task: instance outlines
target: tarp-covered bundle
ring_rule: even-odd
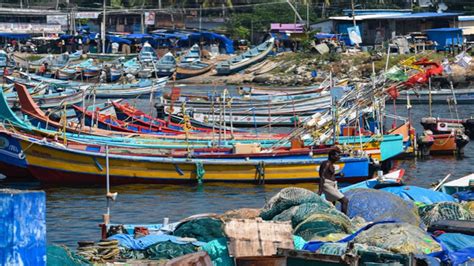
[[[443,220],[469,220],[474,218],[461,204],[453,202],[442,202],[439,203],[423,206],[419,208],[419,213],[421,218],[425,225],[429,226],[438,221]]]
[[[439,251],[441,250],[441,246],[428,234],[417,226],[406,223],[381,223],[373,226],[357,235],[354,240],[357,243],[378,247],[395,253],[406,254],[410,253],[419,254],[428,254]]]
[[[262,210],[260,216],[265,220],[272,220],[275,216],[292,207],[307,203],[314,203],[320,206],[320,209],[329,208],[333,206],[328,202],[315,193],[306,189],[293,187],[289,187],[283,189],[269,200],[265,205]]]
[[[372,189],[356,188],[345,193],[345,196],[349,199],[348,216],[351,218],[359,216],[369,222],[382,221],[393,221],[404,222],[416,225],[420,225],[420,218],[416,206],[412,203],[404,200],[388,192]]]
[[[207,242],[220,238],[225,237],[223,226],[223,222],[219,219],[211,217],[207,217],[203,217],[189,218],[185,221],[179,224],[174,231],[173,235],[181,237],[188,237],[195,238],[200,241]]]

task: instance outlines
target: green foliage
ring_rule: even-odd
[[[123,5],[122,0],[110,0],[110,4],[112,8],[123,8]]]

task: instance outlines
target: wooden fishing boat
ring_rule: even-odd
[[[198,61],[199,62],[195,62],[186,64],[179,64],[176,69],[177,79],[183,79],[201,75],[206,73],[212,69],[214,64],[210,64]]]
[[[69,54],[65,53],[66,54],[61,54],[56,56],[49,54],[37,60],[28,62],[29,69],[33,70],[34,71],[38,70],[40,66],[46,63],[48,64],[48,68],[53,69],[63,68],[64,67],[68,64],[69,60]]]
[[[469,175],[462,177],[458,179],[447,182],[441,185],[441,191],[449,195],[452,195],[456,193],[470,190],[474,181],[474,174],[469,174]]]
[[[119,120],[124,121],[130,121],[141,125],[145,127],[156,129],[161,129],[164,127],[172,129],[177,131],[184,132],[183,124],[179,124],[172,122],[167,121],[160,119],[154,118],[140,110],[132,106],[127,103],[123,104],[118,102],[112,102],[112,104],[115,109],[116,116]],[[190,132],[212,132],[212,129],[206,128],[195,127],[191,126],[188,130]]]
[[[11,138],[8,134],[0,133],[0,173],[10,178],[26,178],[31,177],[30,173],[27,169],[27,164],[21,147],[19,143],[15,138]]]
[[[68,88],[64,89],[52,88],[47,85],[45,85],[41,92],[37,91],[34,94],[33,99],[37,104],[39,108],[44,109],[63,107],[67,107],[76,104],[80,104],[83,98],[84,92],[81,90]],[[9,105],[15,108],[19,108],[19,102],[18,97],[16,91],[11,93],[5,94]]]
[[[111,130],[122,132],[152,134],[172,133],[175,134],[184,134],[184,132],[180,130],[169,128],[165,126],[158,127],[160,126],[153,127],[136,124],[122,121],[111,115],[101,113],[97,112],[84,111],[83,107],[73,106],[74,109],[77,113],[77,117],[85,119],[84,124],[89,125],[97,125],[100,129]]]
[[[195,43],[190,49],[184,56],[180,62],[177,66],[176,71],[176,75],[178,79],[182,79],[191,77],[201,75],[207,72],[213,68],[213,64],[209,64],[201,61],[201,55],[199,46]]]
[[[272,50],[274,46],[274,38],[270,38],[263,43],[254,48],[253,48],[246,52],[240,55],[233,57],[226,61],[218,63],[216,67],[217,73],[219,75],[227,75],[235,73],[246,68],[255,63],[262,61]]]
[[[434,90],[431,91],[431,102],[435,104],[445,104],[449,101],[453,101],[455,95],[457,104],[470,104],[474,103],[474,88],[468,88],[466,89],[455,89],[454,91],[450,89],[446,89]],[[407,103],[407,96],[409,96],[411,104],[426,104],[430,102],[430,91],[425,89],[416,91],[412,90],[404,91],[400,92],[400,97],[397,98],[397,103]]]
[[[186,183],[209,182],[235,182],[268,183],[306,182],[317,180],[318,175],[317,167],[327,158],[313,158],[303,159],[290,156],[279,156],[268,158],[244,159],[198,159],[139,156],[124,153],[120,154],[109,154],[106,164],[106,154],[102,152],[83,151],[65,147],[54,142],[50,143],[16,135],[25,154],[29,171],[42,182],[62,184],[87,184],[100,185],[105,184],[106,173],[110,172],[111,185],[130,183]],[[359,180],[367,177],[368,169],[368,158],[344,158],[336,164],[337,173],[344,173],[343,181]]]
[[[451,155],[455,154],[460,155],[464,153],[463,148],[469,143],[469,139],[466,135],[453,132],[449,134],[430,134],[419,137],[418,142],[418,146],[421,151],[422,155]]]
[[[168,80],[167,77],[160,78],[155,80],[149,80],[141,79],[133,83],[115,84],[101,84],[92,86],[88,83],[73,81],[65,81],[57,79],[43,77],[35,74],[20,73],[24,78],[7,77],[7,81],[11,83],[18,83],[26,85],[29,87],[38,85],[38,82],[43,82],[48,83],[57,87],[73,87],[71,88],[90,87],[87,93],[94,93],[97,98],[124,98],[149,97],[151,93],[155,93],[165,86]]]
[[[158,76],[162,77],[167,76],[171,76],[176,70],[176,61],[172,53],[169,52],[164,55],[155,63],[154,63],[153,67],[157,75]]]
[[[474,136],[474,119],[449,119],[429,117],[421,118],[421,124],[425,130],[431,130],[435,134],[448,134],[454,131],[454,132],[460,130],[462,131],[472,139]]]

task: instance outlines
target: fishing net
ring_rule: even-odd
[[[429,226],[438,221],[443,220],[467,220],[474,219],[470,212],[465,209],[461,204],[453,202],[441,202],[433,204],[429,205],[426,205],[419,208],[419,213],[421,218],[425,225]]]
[[[47,265],[55,266],[58,265],[78,266],[85,265],[91,265],[91,263],[82,257],[77,255],[68,248],[64,246],[53,245],[47,247]]]
[[[304,220],[314,213],[333,213],[337,215],[338,213],[342,214],[334,208],[329,208],[325,205],[321,205],[320,203],[315,203],[311,202],[309,203],[304,203],[300,205],[294,206],[288,209],[273,217],[272,221],[291,221],[294,228]]]
[[[313,237],[312,241],[330,242],[336,242],[340,240],[349,236],[349,234],[337,233],[333,233],[328,235],[327,235],[323,237],[318,237],[320,236]]]
[[[341,256],[345,254],[347,250],[348,246],[348,243],[325,243],[315,252],[319,254]],[[392,253],[384,249],[372,246],[370,246],[363,244],[355,243],[353,249],[357,255],[358,254],[362,251],[366,251],[378,253],[392,254]]]
[[[355,243],[364,244],[381,248],[396,253],[407,254],[411,253],[416,254],[427,254],[441,250],[440,245],[421,229],[417,226],[406,223],[383,223],[381,224],[377,224],[367,230],[360,233],[354,240]]]
[[[260,209],[248,208],[240,208],[242,209],[237,209],[228,211],[223,214],[222,214],[220,218],[224,220],[231,219],[254,219],[260,216]]]
[[[283,189],[269,200],[265,205],[262,210],[260,216],[265,220],[270,220],[277,215],[290,208],[294,206],[300,205],[304,203],[315,203],[319,205],[321,209],[324,208],[330,208],[333,206],[331,204],[312,191],[306,189],[293,187]]]
[[[149,259],[155,260],[162,259],[171,259],[182,256],[187,254],[197,252],[197,247],[190,243],[186,244],[178,244],[168,241],[164,242],[161,242],[149,247],[146,251],[147,257]]]
[[[327,212],[314,213],[312,214],[298,225],[295,229],[294,234],[302,237],[307,241],[313,240],[316,237],[324,237],[330,234],[341,233],[345,234],[353,231],[352,225],[349,219],[342,214],[335,211]]]
[[[464,208],[470,213],[471,217],[474,217],[474,201],[469,201],[471,202],[467,202],[464,204]]]
[[[418,211],[416,207],[413,203],[406,201],[388,192],[372,189],[356,188],[345,193],[345,196],[349,199],[348,212],[348,217],[353,218],[359,216],[368,222],[385,221],[392,220],[390,221],[404,222],[416,225],[420,225],[420,218],[418,215]]]
[[[178,226],[173,233],[173,235],[181,237],[189,237],[197,239],[198,241],[207,242],[220,238],[225,237],[223,226],[223,222],[219,219],[214,218],[210,217],[201,217],[188,221],[184,222],[178,225]]]

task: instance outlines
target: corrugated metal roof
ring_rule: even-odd
[[[474,21],[474,16],[459,16],[458,19],[460,21]]]

